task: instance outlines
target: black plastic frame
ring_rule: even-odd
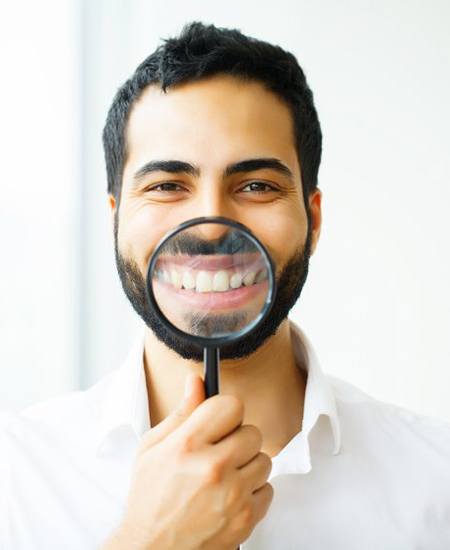
[[[174,229],[169,231],[159,242],[155,248],[148,266],[146,280],[146,290],[147,298],[150,304],[154,309],[167,329],[179,337],[188,341],[188,342],[203,348],[216,348],[240,340],[253,330],[266,318],[270,311],[274,302],[276,294],[276,287],[275,268],[272,260],[268,252],[264,246],[250,230],[244,225],[231,219],[219,216],[207,216],[203,217],[197,217],[182,223]],[[163,313],[158,305],[153,292],[152,283],[153,272],[160,248],[171,238],[178,233],[191,226],[203,224],[204,223],[220,223],[239,230],[243,232],[255,245],[265,258],[269,267],[268,272],[269,289],[264,306],[261,312],[251,323],[241,330],[230,335],[213,338],[207,338],[189,334],[181,330],[170,322]]]

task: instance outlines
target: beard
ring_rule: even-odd
[[[265,343],[267,339],[274,335],[299,298],[307,277],[311,252],[311,223],[309,205],[305,205],[308,222],[308,230],[305,244],[291,256],[277,278],[277,290],[274,302],[269,313],[257,328],[236,342],[221,346],[220,351],[220,359],[239,359],[250,355]],[[148,301],[146,293],[146,281],[134,259],[123,257],[118,248],[118,209],[114,221],[114,246],[116,266],[123,289],[129,301],[136,312],[160,341],[183,358],[199,362],[203,362],[203,348],[196,345],[170,331],[162,321]]]

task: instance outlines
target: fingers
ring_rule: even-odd
[[[253,514],[254,512],[253,520],[257,523],[265,516],[270,505],[273,499],[274,491],[272,485],[269,483],[265,483],[264,485],[252,494],[253,508]]]
[[[272,487],[269,483],[265,483],[262,487],[255,491],[240,509],[240,510],[233,518],[229,527],[229,529],[234,536],[234,539],[238,534],[238,540],[244,540],[248,538],[256,525],[266,514],[271,504],[274,492]]]
[[[227,466],[233,469],[240,468],[249,462],[260,452],[262,444],[262,435],[259,429],[252,425],[243,425],[234,430],[228,437],[224,438],[214,445],[213,451],[215,455],[222,457],[227,462]]]
[[[238,472],[244,481],[247,490],[251,493],[255,493],[262,487],[265,485],[272,469],[272,462],[270,458],[267,454],[260,452],[256,457],[247,464],[239,469]]]
[[[189,440],[193,448],[202,446],[206,443],[216,443],[240,426],[243,420],[244,412],[244,407],[241,400],[231,395],[216,395],[204,401],[199,407],[197,407],[178,431],[179,436]]]

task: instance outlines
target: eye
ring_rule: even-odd
[[[265,193],[273,191],[276,191],[276,188],[263,181],[255,181],[248,183],[246,186],[241,189],[242,192],[247,193],[251,192],[260,193]]]
[[[175,192],[183,189],[180,185],[174,182],[164,182],[159,184],[158,184],[148,188],[146,191],[153,191],[161,193],[168,192]]]

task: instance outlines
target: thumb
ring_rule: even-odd
[[[142,447],[148,448],[158,443],[164,439],[184,422],[192,413],[205,399],[204,383],[200,376],[190,373],[186,376],[183,397],[177,408],[162,421],[144,435],[142,439]]]

